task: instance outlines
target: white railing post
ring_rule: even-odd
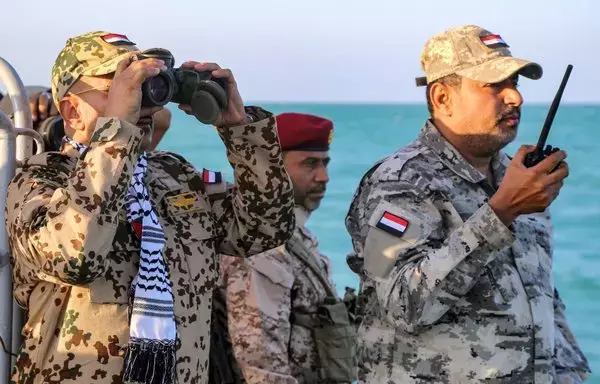
[[[13,344],[12,340],[13,328],[13,306],[12,283],[7,232],[5,224],[5,209],[7,188],[14,173],[15,167],[15,136],[12,123],[7,116],[0,112],[0,336],[4,345],[0,350],[0,382],[5,383],[9,381],[12,362],[11,356],[4,351],[5,348],[14,353],[12,349]]]
[[[38,153],[43,152],[44,144],[40,135],[32,129],[32,121],[28,98],[25,88],[15,69],[0,56],[0,81],[6,88],[8,93],[5,97],[10,98],[14,119],[14,125],[6,115],[0,112],[0,336],[5,347],[0,349],[0,383],[7,383],[10,378],[11,368],[17,360],[9,354],[5,353],[4,348],[15,355],[21,346],[21,333],[24,317],[23,312],[13,299],[12,288],[12,278],[10,262],[10,251],[5,216],[5,209],[7,188],[15,173],[16,168],[27,158],[32,155],[32,139],[36,141]]]

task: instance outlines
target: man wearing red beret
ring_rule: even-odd
[[[328,152],[333,132],[333,122],[322,117],[297,113],[284,113],[277,116],[277,128],[284,155],[284,165],[293,183],[296,203],[296,228],[293,236],[285,245],[246,259],[224,256],[221,261],[222,294],[226,301],[229,338],[236,364],[246,383],[339,383],[355,381],[354,332],[345,305],[339,298],[332,283],[329,259],[319,252],[317,239],[304,226],[311,212],[318,208],[326,190],[329,179],[327,167],[330,160]]]

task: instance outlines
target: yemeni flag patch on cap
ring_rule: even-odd
[[[387,211],[385,211],[378,223],[377,222],[376,227],[395,236],[399,237],[403,235],[407,228],[409,224],[407,220],[399,216],[393,214]]]
[[[504,47],[507,48],[509,47],[500,35],[494,35],[496,34],[492,35],[491,35],[480,37],[481,41],[488,47],[492,49]]]
[[[101,37],[106,43],[108,43],[116,45],[136,45],[128,39],[127,36],[119,34],[108,34]]]
[[[203,171],[203,182],[207,184],[210,184],[221,183],[222,179],[222,177],[221,172],[216,172],[205,169]]]

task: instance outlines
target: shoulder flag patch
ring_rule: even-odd
[[[222,177],[221,172],[216,172],[205,169],[204,168],[202,177],[204,183],[209,184],[221,183],[222,181]]]
[[[499,34],[497,35],[493,34],[495,35],[491,35],[480,37],[481,41],[488,47],[493,49],[503,47],[509,47]]]
[[[106,43],[108,43],[118,45],[135,45],[135,43],[131,42],[127,37],[127,36],[119,34],[108,34],[101,37]]]
[[[376,227],[393,235],[400,237],[406,230],[410,222],[399,216],[393,214],[387,211],[385,211],[381,218],[376,225]]]

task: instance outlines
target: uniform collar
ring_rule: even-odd
[[[66,142],[63,141],[61,145],[60,151],[64,154],[69,157],[75,158],[79,158],[80,154],[77,149],[70,144]]]
[[[479,183],[487,179],[486,175],[479,171],[470,164],[451,143],[446,140],[435,126],[432,121],[428,119],[419,136],[420,141],[432,151],[438,158],[445,165],[457,175],[462,178],[473,183]],[[499,184],[503,177],[510,159],[503,152],[497,152],[492,159],[492,169],[494,173],[496,184]]]
[[[294,209],[295,216],[296,222],[296,227],[299,228],[304,228],[305,224],[310,216],[310,213],[303,207],[299,205],[296,205]]]
[[[294,210],[296,221],[294,236],[299,239],[304,243],[308,245],[310,249],[317,250],[318,248],[318,241],[316,237],[309,230],[305,225],[308,219],[310,218],[311,212],[307,211],[303,206],[296,205]],[[318,259],[322,261],[319,257]]]

